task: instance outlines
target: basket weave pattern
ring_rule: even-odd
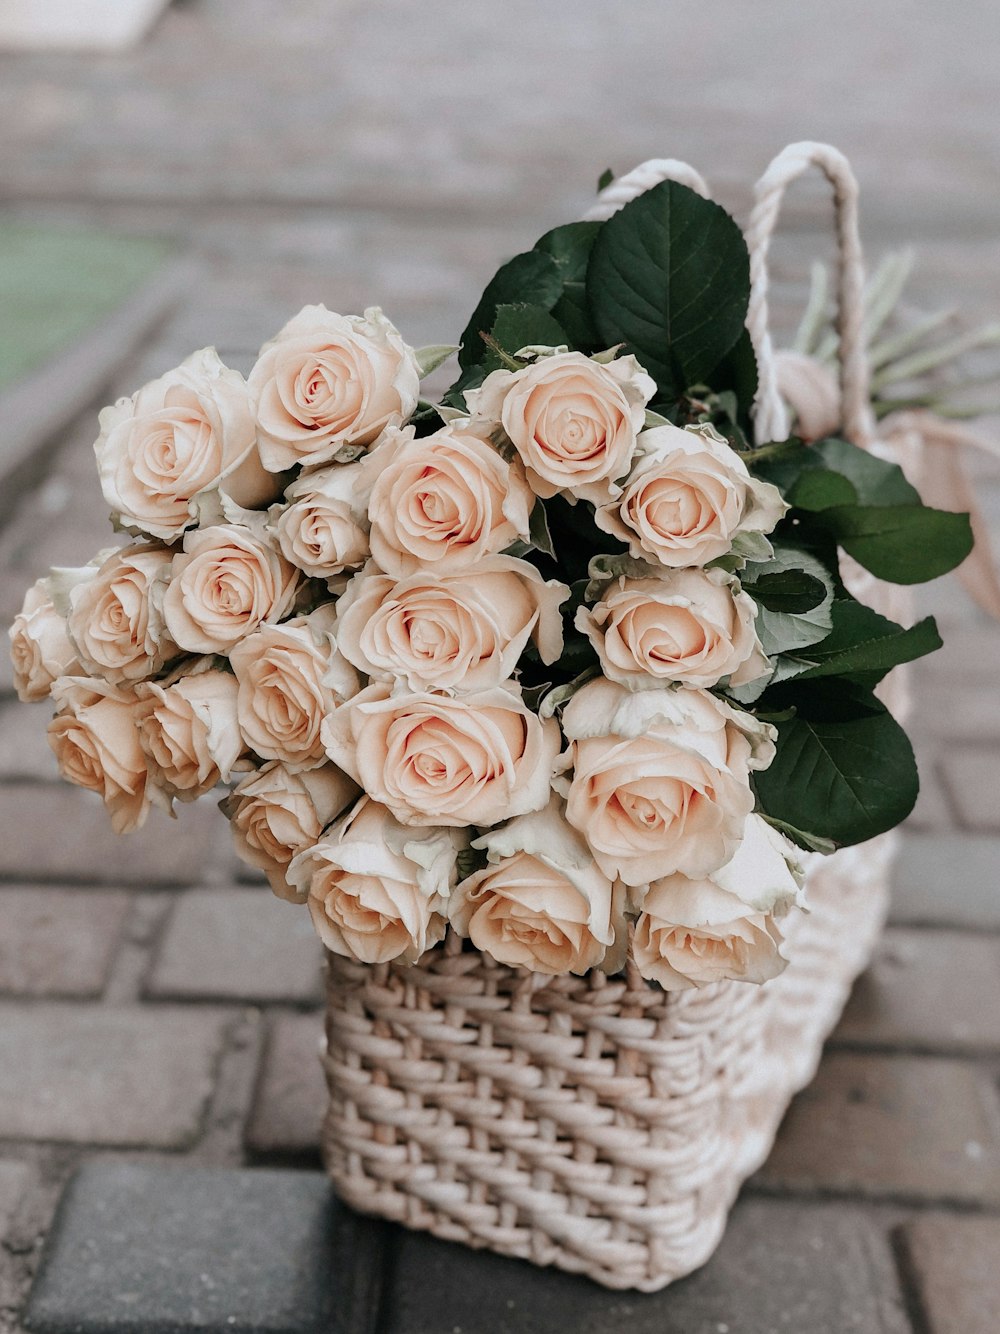
[[[327,1167],[343,1199],[351,1205],[434,1235],[588,1275],[609,1287],[655,1290],[702,1264],[717,1244],[738,1185],[764,1159],[788,1099],[815,1071],[823,1039],[839,1013],[851,981],[864,966],[884,917],[891,836],[812,864],[809,879],[810,914],[798,914],[788,929],[790,968],[760,988],[727,981],[696,991],[665,993],[631,977],[543,977],[497,964],[450,937],[415,966],[367,966],[329,955],[326,1069],[332,1098],[323,1133]]]

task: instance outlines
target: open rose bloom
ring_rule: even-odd
[[[643,329],[612,338],[624,313],[602,309],[603,230],[566,230],[555,251],[567,289],[552,307],[500,306],[462,346],[462,376],[438,408],[420,399],[419,381],[440,349],[413,350],[379,307],[348,317],[310,305],[265,345],[246,378],[207,348],[101,414],[96,456],[104,496],[128,543],[38,580],[11,628],[15,686],[24,701],[52,700],[49,739],[64,778],[99,795],[120,833],[217,789],[239,855],[311,919],[330,952],[365,964],[414,963],[441,942],[541,976],[629,971],[666,990],[772,978],[784,967],[783,928],[804,906],[796,847],[822,850],[870,836],[902,818],[907,797],[849,827],[823,788],[835,778],[820,736],[848,700],[851,728],[895,726],[870,691],[894,660],[884,622],[853,601],[829,561],[840,536],[866,535],[864,504],[917,506],[904,479],[842,441],[754,450],[748,399],[680,382],[684,359],[643,358]],[[551,333],[577,304],[564,343]],[[895,744],[887,734],[867,747],[873,756]]]

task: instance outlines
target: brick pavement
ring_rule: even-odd
[[[915,235],[922,251],[916,297],[964,306],[977,317],[1000,314],[995,203],[1000,156],[992,98],[1000,36],[1000,11],[986,0],[916,14],[903,0],[879,8],[847,0],[828,30],[808,6],[780,0],[762,16],[739,4],[720,7],[635,0],[626,25],[617,11],[587,0],[572,8],[512,3],[498,21],[478,6],[356,6],[345,0],[287,0],[280,31],[265,0],[184,0],[138,53],[110,60],[50,56],[0,61],[0,200],[17,216],[174,236],[191,253],[195,276],[171,317],[118,367],[107,400],[210,342],[244,368],[257,345],[304,301],[350,309],[380,299],[414,343],[447,340],[499,259],[585,205],[592,179],[609,162],[621,168],[651,153],[686,156],[706,168],[724,200],[746,207],[747,185],[765,158],[789,138],[829,137],[856,160],[865,190],[867,232],[875,251]],[[366,1282],[387,1286],[379,1329],[406,1332],[619,1328],[684,1334],[996,1334],[1000,1281],[1000,630],[977,614],[952,581],[922,596],[940,617],[947,647],[918,671],[914,733],[925,781],[899,869],[893,924],[871,973],[858,986],[814,1085],[795,1102],[770,1161],[746,1190],[720,1255],[703,1272],[657,1299],[600,1294],[580,1282],[418,1238],[331,1224],[311,1171],[281,1181],[305,1231],[333,1226],[343,1328],[365,1329]],[[250,1209],[255,1189],[234,1168],[317,1167],[322,1078],[316,949],[300,913],[243,877],[209,801],[171,823],[155,812],[142,833],[116,840],[87,797],[55,784],[41,710],[13,706],[8,666],[0,662],[0,1333],[20,1330],[20,1311],[63,1185],[81,1162],[94,1170],[75,1187],[61,1220],[54,1257],[140,1189],[119,1164],[197,1164],[216,1173],[209,1194]],[[92,466],[93,406],[80,409],[0,533],[0,613],[13,615],[25,585],[51,563],[76,563],[110,537]],[[188,1251],[174,1303],[148,1311],[145,1324],[93,1304],[70,1261],[47,1266],[33,1313],[40,1329],[115,1318],[118,1328],[210,1327],[218,1305],[197,1306],[205,1275]],[[265,1310],[247,1268],[221,1272],[230,1287],[226,1328],[304,1328],[325,1299],[282,1269],[280,1301]],[[806,186],[790,202],[790,233],[778,248],[778,286],[785,293],[817,246],[822,195]],[[208,1190],[203,1175],[165,1190],[162,1230],[147,1237],[179,1256],[189,1208]],[[999,530],[995,483],[980,490]]]

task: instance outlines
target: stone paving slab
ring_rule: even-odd
[[[252,1155],[273,1158],[317,1158],[319,1151],[320,1128],[328,1097],[320,1057],[323,1035],[323,1021],[321,1012],[299,1015],[277,1014],[271,1020],[251,1116],[246,1133],[246,1146]]]
[[[0,1159],[0,1242],[4,1239],[9,1225],[32,1177],[32,1170],[30,1164],[11,1159]]]
[[[128,894],[115,891],[95,891],[34,887],[0,889],[0,993],[12,996],[92,997],[102,993],[132,900]]]
[[[306,909],[277,899],[268,888],[195,889],[178,896],[146,986],[147,995],[157,998],[212,999],[314,1003],[320,999],[322,949]],[[229,831],[220,820],[216,837],[227,840]]]
[[[559,1328],[589,1334],[627,1331],[631,1334],[770,1334],[785,1330],[799,1334],[902,1334],[908,1330],[885,1236],[863,1213],[852,1207],[745,1200],[737,1206],[719,1250],[702,1270],[655,1295],[607,1291],[586,1279],[463,1248],[419,1234],[397,1233],[389,1299],[378,1329],[385,1334],[548,1334]]]
[[[942,767],[944,782],[961,827],[978,832],[1000,832],[1000,742],[986,747],[948,747],[942,761]],[[1000,692],[993,692],[992,709],[994,717],[1000,716],[996,701],[1000,696]]]
[[[1000,837],[963,833],[936,833],[932,835],[907,833],[902,840],[900,856],[894,873],[891,920],[897,923],[1000,930]]]
[[[815,1080],[793,1102],[780,1129],[773,1152],[754,1181],[771,1189],[849,1193],[859,1197],[950,1201],[978,1205],[1000,1206],[1000,1105],[990,1076],[972,1064],[939,1058],[859,1054],[832,1051],[826,1054]]]
[[[224,1039],[226,1017],[205,1009],[89,1007],[50,1003],[23,1008],[9,1002],[0,1005],[0,1139],[116,1146],[189,1147],[197,1138]]]
[[[890,928],[881,942],[875,961],[857,983],[832,1039],[834,1043],[876,1047],[920,1049],[959,1053],[965,1051],[1000,1052],[1000,939],[972,937],[967,932]]]
[[[28,1329],[46,1334],[182,1334],[194,1330],[232,1334],[358,1334],[367,1329],[365,1281],[360,1251],[347,1249],[356,1239],[355,1223],[338,1206],[321,1174],[274,1171],[235,1171],[95,1162],[84,1167],[67,1188],[26,1314]]]
[[[915,1284],[921,1312],[928,1334],[996,1334],[1000,1324],[1000,1219],[989,1217],[960,1217],[934,1213],[914,1220],[901,1229],[900,1241],[908,1272]]]

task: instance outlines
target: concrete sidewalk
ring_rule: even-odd
[[[247,1230],[247,1254],[281,1256],[311,1219],[334,1250],[302,1250],[298,1278],[271,1274],[273,1306],[254,1308],[245,1265],[229,1324],[208,1304],[198,1328],[329,1328],[331,1291],[346,1329],[373,1328],[373,1291],[382,1291],[379,1331],[607,1330],[823,1334],[995,1334],[1000,1322],[1000,834],[1000,634],[948,579],[922,596],[939,618],[947,647],[918,670],[914,735],[924,781],[919,808],[908,826],[894,917],[877,965],[857,989],[815,1083],[793,1106],[771,1161],[748,1188],[723,1251],[701,1275],[653,1300],[605,1297],[585,1284],[331,1216],[314,1173],[321,1111],[319,949],[304,916],[243,877],[211,801],[119,841],[94,803],[59,783],[44,738],[45,711],[14,702],[7,663],[0,664],[0,1332],[15,1330],[61,1190],[79,1163],[219,1168],[219,1175],[87,1174],[64,1209],[35,1313],[52,1328],[102,1329],[110,1318],[77,1244],[125,1208],[174,1261],[183,1290],[185,1208],[214,1236],[238,1208],[256,1219],[255,1186],[238,1167],[311,1169],[280,1177],[281,1208]],[[9,622],[28,584],[51,564],[80,562],[109,538],[91,450],[98,408],[208,343],[245,370],[260,343],[309,300],[347,311],[379,301],[413,344],[451,340],[499,261],[587,206],[598,171],[655,155],[687,157],[706,171],[724,202],[745,213],[752,178],[789,138],[827,137],[852,156],[862,181],[870,253],[916,239],[922,254],[912,293],[923,306],[957,305],[977,319],[1000,317],[1000,132],[994,101],[1000,10],[982,0],[917,13],[901,0],[873,8],[847,0],[830,14],[787,0],[766,6],[673,4],[452,6],[289,0],[277,11],[263,0],[182,0],[139,51],[122,57],[0,57],[0,198],[9,217],[177,238],[189,249],[194,276],[168,320],[121,360],[103,393],[58,437],[0,536],[0,614]],[[826,243],[827,203],[820,186],[793,195],[776,268],[784,299]],[[195,1327],[193,1314],[160,1304],[140,1285],[133,1328]],[[1000,481],[977,468],[979,496],[1000,533]]]

